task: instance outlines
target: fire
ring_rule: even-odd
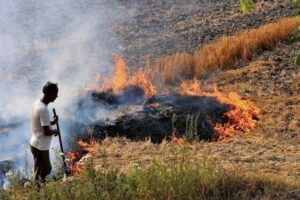
[[[142,87],[144,91],[145,95],[145,97],[150,97],[155,95],[156,93],[156,89],[150,78],[150,73],[142,69],[139,69],[133,76],[129,81],[129,85],[134,85]]]
[[[80,138],[77,142],[77,147],[78,145],[79,149],[87,153],[92,153],[96,151],[95,146],[94,148],[95,141],[93,140],[88,141],[90,142],[85,142],[81,139]]]
[[[70,151],[68,152],[67,153],[67,158],[72,161],[74,161],[78,159],[79,155],[79,153],[74,151]]]
[[[200,96],[205,95],[205,92],[202,90],[200,81],[196,79],[192,81],[186,81],[182,82],[180,86],[180,91],[178,92],[182,95],[191,96]]]
[[[171,139],[169,140],[173,143],[178,144],[180,145],[184,143],[186,141],[182,138],[177,138],[174,131],[171,133]]]
[[[130,76],[129,77],[127,66],[122,56],[115,56],[115,62],[114,73],[112,79],[103,79],[102,84],[100,84],[102,79],[101,80],[100,75],[96,75],[92,84],[85,87],[84,91],[88,92],[91,91],[101,92],[105,92],[111,89],[113,93],[116,94],[129,87],[133,86],[137,86],[143,89],[144,93],[144,96],[147,98],[155,95],[156,93],[156,88],[152,81],[150,77],[150,73],[146,70],[142,69],[137,70],[137,72],[136,72]],[[98,86],[101,85],[100,87]]]
[[[69,167],[71,174],[75,175],[80,173],[83,169],[81,165],[78,165],[78,162],[82,156],[82,154],[91,153],[95,152],[96,150],[95,145],[95,141],[91,139],[90,138],[89,142],[85,142],[81,139],[80,139],[76,142],[77,144],[77,146],[82,153],[75,151],[71,151],[67,152],[67,157],[70,161]]]
[[[74,175],[79,174],[82,169],[81,167],[77,165],[78,160],[79,162],[80,157],[81,157],[79,153],[74,151],[70,151],[66,153],[68,154],[66,155],[69,160],[70,161],[69,166],[70,173]]]
[[[201,88],[201,84],[199,80],[189,81],[183,82],[180,86],[180,94],[184,95],[205,96],[213,97],[217,99],[220,103],[229,105],[230,110],[223,115],[228,119],[228,122],[221,124],[214,124],[214,129],[217,135],[221,138],[228,136],[237,134],[241,132],[248,132],[255,127],[256,121],[259,117],[260,110],[254,105],[254,103],[248,100],[243,100],[240,95],[235,92],[230,92],[226,95],[219,91],[216,85],[212,85],[213,92],[206,92]]]
[[[112,88],[114,93],[120,92],[122,90],[128,86],[127,83],[128,79],[129,80],[128,76],[128,72],[126,64],[124,60],[121,56],[116,56],[115,61],[115,68],[114,75],[112,79]]]
[[[248,132],[254,128],[259,115],[260,111],[251,101],[242,99],[240,95],[235,92],[230,92],[226,94],[218,90],[217,86],[215,84],[211,85],[211,91],[204,90],[199,80],[196,79],[191,81],[185,81],[180,84],[180,89],[179,93],[182,95],[191,96],[205,96],[214,98],[222,104],[228,105],[230,109],[224,114],[223,118],[226,119],[226,122],[213,124],[214,130],[219,137],[220,138],[240,133],[241,132]],[[122,56],[115,56],[115,64],[113,76],[111,79],[105,78],[101,78],[100,74],[96,74],[94,81],[91,85],[85,87],[85,91],[107,92],[109,91],[115,94],[117,94],[128,88],[133,86],[142,88],[144,92],[144,97],[148,98],[157,94],[157,90],[150,76],[150,72],[143,68],[138,69],[137,71],[129,75],[127,66]],[[77,141],[80,148],[89,152],[93,151],[90,146],[81,141]],[[162,91],[169,91],[165,88],[159,89]]]

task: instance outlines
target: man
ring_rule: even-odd
[[[32,109],[32,136],[30,142],[30,148],[33,155],[34,161],[34,173],[36,181],[40,180],[41,182],[45,182],[46,176],[50,174],[51,170],[51,166],[49,154],[49,150],[51,142],[52,135],[56,136],[59,131],[51,129],[51,125],[55,125],[58,121],[58,117],[54,117],[52,121],[50,121],[50,114],[47,105],[52,102],[54,102],[57,97],[58,92],[58,88],[57,84],[51,82],[47,82],[43,88],[43,97],[35,102]]]

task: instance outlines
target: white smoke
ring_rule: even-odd
[[[31,107],[35,100],[41,96],[41,90],[46,81],[57,82],[59,87],[58,99],[50,108],[55,106],[61,117],[61,121],[66,121],[66,108],[72,107],[72,103],[84,86],[90,83],[96,72],[106,75],[110,72],[108,68],[112,65],[111,60],[112,53],[120,52],[121,47],[110,31],[111,26],[128,19],[134,10],[129,10],[119,3],[103,0],[58,0],[46,1],[32,0],[28,1],[18,0],[0,1],[0,96],[0,160],[10,157],[21,158],[24,152],[28,153],[28,144],[31,133],[30,123]],[[67,134],[66,126],[61,123],[61,129]],[[3,133],[3,128],[9,128],[9,132]]]

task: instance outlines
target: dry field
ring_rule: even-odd
[[[98,169],[116,168],[122,171],[127,171],[133,168],[146,166],[152,160],[158,157],[165,157],[179,153],[184,149],[188,149],[194,159],[199,161],[208,160],[218,163],[227,168],[245,172],[270,175],[293,181],[299,182],[300,174],[300,72],[300,66],[292,64],[291,60],[294,53],[298,48],[298,44],[289,39],[289,31],[298,26],[300,20],[296,17],[293,23],[282,22],[287,26],[292,25],[287,29],[281,29],[282,25],[266,25],[261,28],[251,30],[254,26],[243,27],[239,30],[249,29],[236,36],[231,32],[232,37],[219,39],[211,38],[214,42],[204,41],[204,48],[209,48],[214,52],[219,49],[226,53],[226,48],[221,49],[220,42],[228,46],[233,41],[243,41],[247,38],[245,43],[250,46],[240,45],[235,52],[243,51],[241,54],[227,55],[220,58],[223,54],[216,53],[218,60],[210,66],[215,67],[226,68],[216,73],[206,81],[215,81],[222,92],[236,91],[244,98],[252,100],[261,110],[261,116],[255,129],[248,133],[226,138],[220,141],[177,144],[165,141],[161,144],[152,144],[149,140],[143,141],[130,141],[124,138],[108,138],[101,142],[94,144],[94,151],[81,160],[79,164],[84,164],[87,160],[92,159]],[[188,54],[196,48],[181,48],[181,52],[187,53],[175,53],[159,59],[173,59],[169,66],[177,68],[168,71],[185,71],[187,66],[197,66],[192,57],[196,57],[200,53]],[[127,40],[128,50],[133,52],[137,45],[132,45],[131,41]],[[270,14],[273,18],[269,22],[281,18],[280,8],[276,15]],[[133,34],[129,23],[128,26],[121,35],[125,32]],[[230,20],[237,20],[237,14],[232,14]],[[261,11],[256,6],[254,17]],[[127,56],[129,63],[135,61]],[[151,51],[158,47],[150,47]],[[141,34],[141,32],[137,32],[135,36]],[[193,69],[188,73],[197,71]],[[166,76],[174,77],[174,74]],[[262,24],[269,24],[263,21]],[[266,5],[270,5],[267,0]],[[202,56],[207,60],[207,56]],[[146,45],[148,41],[143,44]]]
[[[111,32],[121,44],[120,52],[129,66],[129,75],[123,70],[113,78],[111,83],[118,82],[115,78],[121,79],[122,84],[161,86],[170,91],[179,93],[180,85],[185,81],[197,79],[206,90],[214,83],[222,94],[237,92],[243,100],[251,100],[260,111],[259,117],[252,115],[250,123],[255,124],[255,128],[243,129],[238,125],[236,131],[241,134],[213,138],[209,141],[196,141],[188,142],[180,138],[169,136],[160,143],[153,143],[149,137],[139,140],[131,140],[124,137],[109,137],[91,140],[87,143],[81,141],[81,150],[68,152],[68,158],[74,161],[71,165],[74,175],[65,182],[57,181],[50,181],[41,190],[34,187],[30,189],[18,184],[11,190],[4,191],[2,196],[8,199],[22,199],[24,194],[26,198],[75,199],[76,195],[89,199],[93,194],[97,198],[111,199],[117,194],[122,196],[130,190],[130,184],[137,194],[142,194],[139,199],[152,199],[151,191],[158,191],[156,195],[161,195],[161,191],[151,185],[149,194],[140,191],[136,181],[144,181],[143,172],[136,177],[138,169],[146,169],[151,181],[153,163],[163,161],[162,170],[166,175],[175,164],[180,168],[186,160],[198,167],[207,163],[211,166],[217,166],[214,176],[228,172],[233,179],[221,178],[217,177],[213,190],[220,186],[220,197],[242,197],[234,192],[245,192],[246,198],[283,199],[299,199],[300,170],[300,66],[291,62],[299,49],[299,36],[290,33],[300,27],[300,16],[291,17],[296,12],[288,0],[257,0],[252,13],[244,15],[239,11],[237,1],[233,0],[220,1],[216,0],[209,0],[140,1],[130,0],[117,2],[124,8],[133,13],[129,21],[111,26]],[[152,77],[134,82],[136,74],[142,74],[150,70]],[[175,190],[173,188],[165,194],[168,198],[180,199]],[[203,190],[206,198],[205,187],[209,184],[203,175],[203,189],[195,182],[193,187]],[[158,87],[150,87],[154,90],[147,96],[164,94]],[[245,190],[239,191],[238,185],[244,181],[238,177],[245,178]],[[121,85],[116,91],[123,95],[122,91],[125,87]],[[0,127],[0,132],[7,133],[7,127]],[[182,191],[189,193],[189,181],[186,187]],[[226,185],[233,181],[234,190]],[[177,187],[177,180],[169,177]],[[92,88],[87,87],[89,92],[97,92]],[[108,91],[114,93],[113,87],[108,87]],[[87,137],[94,135],[88,129]],[[176,128],[172,121],[172,132]],[[197,191],[190,195],[198,195]],[[192,179],[188,175],[185,179]],[[165,190],[163,185],[159,189]],[[81,152],[83,157],[79,160]],[[159,183],[164,184],[165,180]]]
[[[166,141],[161,144],[153,144],[149,140],[143,141],[133,141],[123,138],[108,138],[101,142],[97,143],[93,146],[93,153],[87,156],[79,163],[84,164],[87,160],[92,159],[98,169],[102,170],[114,168],[125,172],[133,168],[146,166],[154,159],[161,157],[168,158],[168,156],[179,154],[185,149],[189,149],[189,151],[195,161],[200,161],[207,160],[221,164],[223,167],[247,173],[252,173],[268,175],[278,177],[292,181],[299,182],[300,174],[300,106],[299,85],[300,71],[298,66],[280,66],[276,61],[266,60],[268,61],[260,60],[256,61],[252,61],[249,65],[239,69],[233,70],[229,70],[219,74],[217,83],[223,92],[236,91],[245,98],[250,99],[261,109],[261,115],[256,128],[251,132],[244,134],[226,138],[222,140],[214,142],[199,142],[179,144]],[[281,44],[273,53],[280,50],[282,46],[291,50],[293,44],[289,45]]]

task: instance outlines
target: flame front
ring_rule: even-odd
[[[180,84],[180,94],[188,96],[204,96],[216,98],[221,103],[229,106],[230,110],[224,114],[224,118],[229,120],[225,123],[221,124],[219,123],[213,124],[216,134],[221,138],[227,136],[236,134],[240,132],[247,132],[251,130],[255,127],[256,121],[259,117],[260,110],[249,100],[243,100],[240,95],[235,92],[230,92],[227,94],[220,92],[215,84],[211,86],[212,91],[208,92],[203,89],[199,80],[196,79],[191,81],[185,81]],[[139,69],[129,77],[127,66],[124,60],[121,56],[115,56],[115,64],[114,73],[112,79],[101,79],[99,74],[96,75],[94,79],[94,83],[84,89],[88,91],[104,92],[111,91],[116,94],[129,87],[133,86],[142,88],[144,92],[144,97],[148,98],[157,94],[156,88],[152,80],[149,72],[142,68]],[[98,86],[102,83],[100,87]]]
[[[220,103],[229,105],[230,110],[223,115],[228,119],[228,122],[221,124],[214,124],[214,129],[217,135],[221,138],[228,136],[237,134],[240,132],[248,132],[255,127],[256,121],[259,117],[260,110],[249,100],[243,100],[240,95],[235,92],[230,92],[226,95],[219,91],[216,85],[212,85],[213,92],[206,92],[201,88],[201,84],[199,80],[189,81],[183,82],[180,86],[180,94],[183,95],[204,96],[213,97],[217,99]]]
[[[112,89],[114,93],[120,92],[122,90],[128,86],[127,81],[128,83],[128,72],[126,64],[124,60],[121,56],[116,56],[115,61],[115,68],[114,75],[112,79]]]
[[[95,146],[94,148],[95,141],[93,140],[88,141],[90,142],[85,142],[81,139],[80,138],[77,142],[77,146],[78,146],[80,150],[84,151],[86,153],[92,153],[96,151]]]
[[[83,154],[92,153],[96,151],[95,145],[95,141],[91,139],[90,138],[89,142],[85,142],[81,139],[80,139],[76,142],[77,146],[82,153],[80,153],[76,151],[71,151],[67,152],[67,158],[70,160],[69,169],[71,173],[71,174],[76,175],[80,173],[83,169],[84,168],[80,165],[78,163]]]
[[[144,90],[144,97],[148,98],[155,95],[156,93],[156,88],[152,81],[150,77],[150,73],[142,68],[138,70],[131,76],[129,76],[127,66],[122,56],[115,56],[115,61],[114,72],[113,76],[111,80],[106,78],[102,82],[101,86],[99,87],[101,80],[99,75],[98,75],[94,78],[94,82],[90,85],[85,87],[84,91],[88,92],[90,91],[105,92],[111,89],[113,93],[116,94],[127,88],[131,87],[132,86],[137,86]]]
[[[69,162],[69,167],[68,165],[71,174],[75,175],[79,174],[82,169],[77,165],[77,163],[81,156],[80,156],[79,152],[73,151],[68,151],[66,157],[68,158]]]
[[[144,91],[145,97],[149,98],[150,97],[155,95],[156,93],[156,89],[150,78],[150,73],[142,69],[139,69],[132,77],[129,81],[129,85],[136,86],[137,86],[141,87]]]

